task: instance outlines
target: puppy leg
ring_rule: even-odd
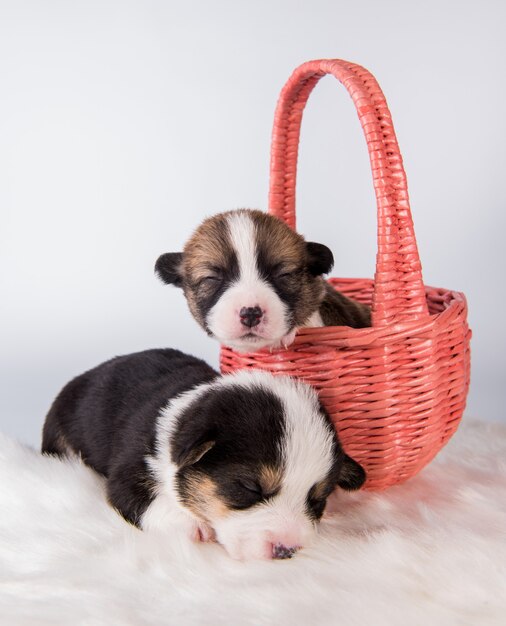
[[[196,542],[208,543],[209,542],[216,542],[216,537],[214,529],[207,523],[201,520],[198,520],[189,515],[184,513],[184,517],[180,517],[180,526],[182,530],[191,541]]]
[[[42,444],[41,449],[42,453],[59,456],[61,457],[70,455],[73,451],[69,445],[59,425],[55,419],[48,416],[44,425],[43,429]]]
[[[195,520],[196,524],[195,530],[193,532],[189,537],[194,541],[206,543],[209,542],[217,542],[216,535],[214,529],[205,522]]]
[[[287,334],[280,339],[279,342],[275,343],[271,348],[282,348],[286,349],[294,342],[297,331],[297,327]]]
[[[125,520],[136,526],[141,528],[141,518],[155,497],[155,483],[143,459],[137,462],[126,462],[117,464],[111,469],[107,481],[107,494],[110,504],[123,516]]]

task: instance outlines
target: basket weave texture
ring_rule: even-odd
[[[378,227],[375,280],[329,278],[329,283],[346,295],[372,307],[372,327],[359,329],[344,327],[301,328],[289,349],[240,354],[226,347],[221,348],[221,370],[226,373],[243,368],[258,368],[303,379],[314,386],[334,423],[345,451],[364,466],[368,476],[365,489],[378,490],[402,482],[419,472],[445,444],[456,430],[464,410],[470,375],[470,332],[467,322],[467,304],[463,294],[445,289],[424,286],[409,204],[406,177],[390,114],[383,94],[374,77],[361,66],[341,60],[309,61],[296,69],[282,90],[276,110],[272,137],[269,211],[295,229],[295,194],[298,148],[303,110],[313,88],[324,75],[331,74],[341,82],[352,97],[367,141],[377,203]]]

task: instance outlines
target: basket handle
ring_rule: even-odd
[[[406,177],[389,110],[384,96],[374,77],[361,66],[341,60],[316,60],[304,63],[295,70],[281,91],[276,110],[272,138],[270,174],[269,211],[295,229],[295,194],[298,148],[303,110],[312,90],[323,76],[331,74],[343,84],[353,99],[368,146],[377,203],[378,224],[377,237],[378,247],[372,308],[372,326],[382,326],[393,323],[429,317],[419,257],[410,209]]]

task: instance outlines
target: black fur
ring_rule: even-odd
[[[182,286],[181,266],[183,258],[183,253],[165,253],[158,258],[155,265],[155,271],[163,282],[169,284],[173,284],[178,287]]]
[[[213,380],[219,375],[204,362],[175,350],[148,350],[148,351],[115,358],[77,377],[67,384],[55,400],[47,416],[43,430],[42,452],[62,455],[73,452],[80,454],[84,462],[107,479],[107,491],[110,502],[131,523],[138,524],[140,517],[153,498],[154,483],[143,457],[154,452],[156,418],[169,399],[199,384]]]
[[[308,269],[313,276],[318,276],[324,274],[328,274],[332,269],[334,262],[334,258],[332,252],[328,247],[322,244],[313,242],[306,242],[307,260],[307,265]]]
[[[158,416],[169,400],[201,384],[214,382],[220,375],[201,360],[171,349],[159,349],[114,358],[79,376],[68,383],[56,398],[47,416],[43,431],[42,452],[60,455],[78,453],[86,464],[105,477],[109,501],[127,521],[139,526],[143,514],[156,495],[156,481],[144,458],[155,453]],[[246,509],[277,494],[276,485],[265,486],[261,481],[262,468],[282,468],[281,443],[284,435],[285,421],[283,404],[275,393],[258,384],[248,388],[235,383],[231,385],[210,385],[179,414],[168,444],[171,461],[177,466],[176,482],[179,500],[203,520],[206,515],[199,503],[199,486],[211,480],[216,497],[229,509]],[[308,493],[308,513],[316,520],[321,516],[327,497],[337,484],[346,489],[357,489],[366,478],[362,468],[343,453],[329,418],[321,408],[334,439],[334,465],[317,492],[318,498]]]
[[[325,482],[319,489],[311,488],[306,499],[306,506],[308,513],[314,520],[318,520],[322,517],[325,507],[327,499],[330,495],[337,485],[347,491],[353,491],[359,489],[364,483],[366,479],[366,474],[364,469],[357,462],[347,455],[338,446],[333,467],[329,473]]]
[[[270,284],[280,299],[286,307],[287,321],[290,327],[295,324],[295,316],[296,308],[300,298],[300,285],[309,273],[306,266],[302,265],[296,268],[286,268],[278,263],[272,262],[269,255],[265,253],[261,245],[257,250],[256,264],[260,276],[265,282]]]
[[[237,386],[209,391],[196,406],[192,405],[180,416],[180,427],[172,440],[171,455],[174,460],[186,455],[187,451],[205,442],[214,442],[209,451],[196,465],[182,467],[178,472],[180,497],[184,503],[192,494],[188,486],[193,479],[205,476],[210,477],[217,487],[217,493],[230,508],[237,509],[247,508],[274,495],[274,491],[267,494],[255,480],[263,464],[279,468],[282,464],[280,443],[284,433],[284,410],[278,397],[263,388],[242,389],[238,392]]]

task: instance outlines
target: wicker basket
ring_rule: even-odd
[[[445,289],[424,287],[409,204],[406,178],[390,114],[384,97],[374,77],[362,67],[342,60],[319,60],[306,63],[297,68],[282,90],[276,110],[272,139],[269,211],[295,229],[295,190],[298,147],[303,109],[315,85],[325,74],[332,74],[346,87],[355,104],[368,146],[378,210],[378,248],[375,279],[329,279],[330,283],[345,294],[372,306],[372,327],[363,329],[343,327],[304,328],[299,331],[294,343],[287,350],[265,351],[240,355],[225,346],[221,351],[221,368],[223,372],[252,367],[301,378],[315,386],[336,427],[345,451],[364,465],[368,475],[366,489],[382,489],[404,481],[418,472],[434,457],[455,431],[462,416],[469,384],[470,358],[466,300],[463,294]]]

